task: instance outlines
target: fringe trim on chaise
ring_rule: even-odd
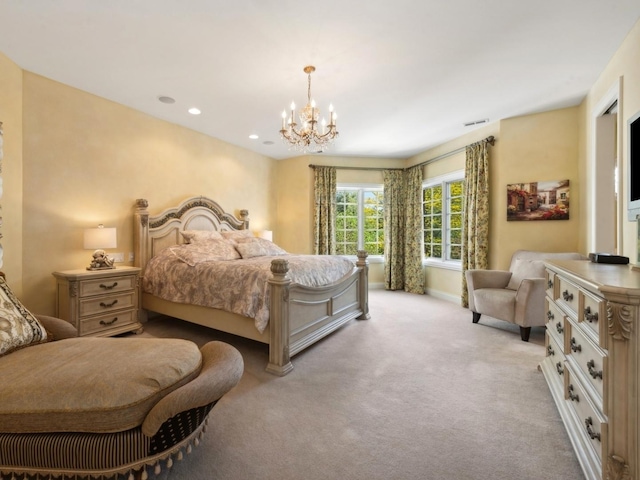
[[[184,452],[190,454],[193,446],[198,446],[206,429],[209,413],[214,404],[180,413],[165,422],[155,436],[150,438],[143,435],[140,427],[128,431],[109,434],[65,433],[53,434],[0,434],[0,449],[1,455],[0,476],[3,480],[57,480],[106,479],[147,480],[151,472],[157,475],[162,471],[162,466],[170,470],[175,460],[183,460]]]

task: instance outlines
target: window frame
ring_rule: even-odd
[[[443,191],[442,220],[442,237],[443,241],[442,246],[443,253],[448,252],[450,243],[450,227],[448,222],[449,214],[448,184],[454,182],[465,180],[465,171],[463,169],[425,179],[422,184],[422,197],[424,200],[424,189],[440,185]],[[422,246],[423,266],[428,266],[458,271],[462,271],[462,260],[452,260],[444,258],[424,257],[424,237],[423,235]],[[424,214],[423,219],[422,231],[424,235]]]
[[[379,192],[384,194],[384,185],[376,183],[343,183],[341,182],[336,184],[336,192],[343,190],[349,191],[358,190],[358,212],[357,216],[358,228],[358,242],[357,249],[362,251],[364,244],[364,191],[370,191]],[[384,255],[373,255],[369,254],[367,258],[371,263],[383,263],[385,256]],[[350,255],[336,254],[355,261],[358,257],[355,255]],[[384,232],[384,225],[383,227],[383,234]]]

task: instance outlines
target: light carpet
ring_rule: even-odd
[[[147,322],[143,336],[188,338],[201,345],[211,340],[223,340],[237,347],[245,359],[245,372],[238,386],[220,401],[210,415],[208,430],[198,448],[156,478],[240,480],[254,479],[305,480],[349,479],[358,480],[420,479],[469,480],[578,480],[584,478],[538,364],[544,357],[544,328],[533,328],[529,344],[521,341],[518,327],[483,316],[479,324],[472,324],[470,310],[430,296],[380,290],[370,290],[370,321],[353,321],[292,359],[295,369],[284,378],[266,374],[267,346],[178,320],[161,317]]]

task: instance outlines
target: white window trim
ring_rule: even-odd
[[[455,181],[464,180],[465,176],[465,171],[463,169],[423,180],[422,189],[439,185],[443,185],[448,182]],[[423,258],[422,263],[425,266],[457,271],[462,271],[462,260],[452,260],[428,258]],[[443,217],[446,218],[448,212],[447,207],[447,202],[444,202],[443,209]],[[446,243],[442,246],[446,249]]]
[[[371,191],[377,191],[384,192],[384,185],[380,184],[360,183],[337,183],[337,191],[343,190],[364,189]],[[380,263],[384,263],[384,255],[368,255],[367,260],[371,263],[375,264]],[[364,220],[363,215],[363,211],[359,207],[358,212],[358,225],[362,225]],[[357,261],[357,256],[353,255],[340,255],[353,261]],[[363,238],[361,238],[361,230],[358,233],[358,242],[363,242]]]

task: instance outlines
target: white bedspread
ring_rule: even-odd
[[[260,256],[246,259],[220,260],[214,255],[208,255],[204,252],[194,251],[193,245],[180,245],[164,249],[148,263],[144,273],[142,284],[143,291],[172,302],[198,305],[220,309],[255,319],[255,326],[261,333],[267,328],[270,302],[268,279],[272,277],[270,270],[271,261],[275,258],[285,258],[289,264],[288,277],[295,283],[306,286],[315,287],[334,283],[352,272],[355,266],[353,262],[340,256],[312,255],[296,255]]]

